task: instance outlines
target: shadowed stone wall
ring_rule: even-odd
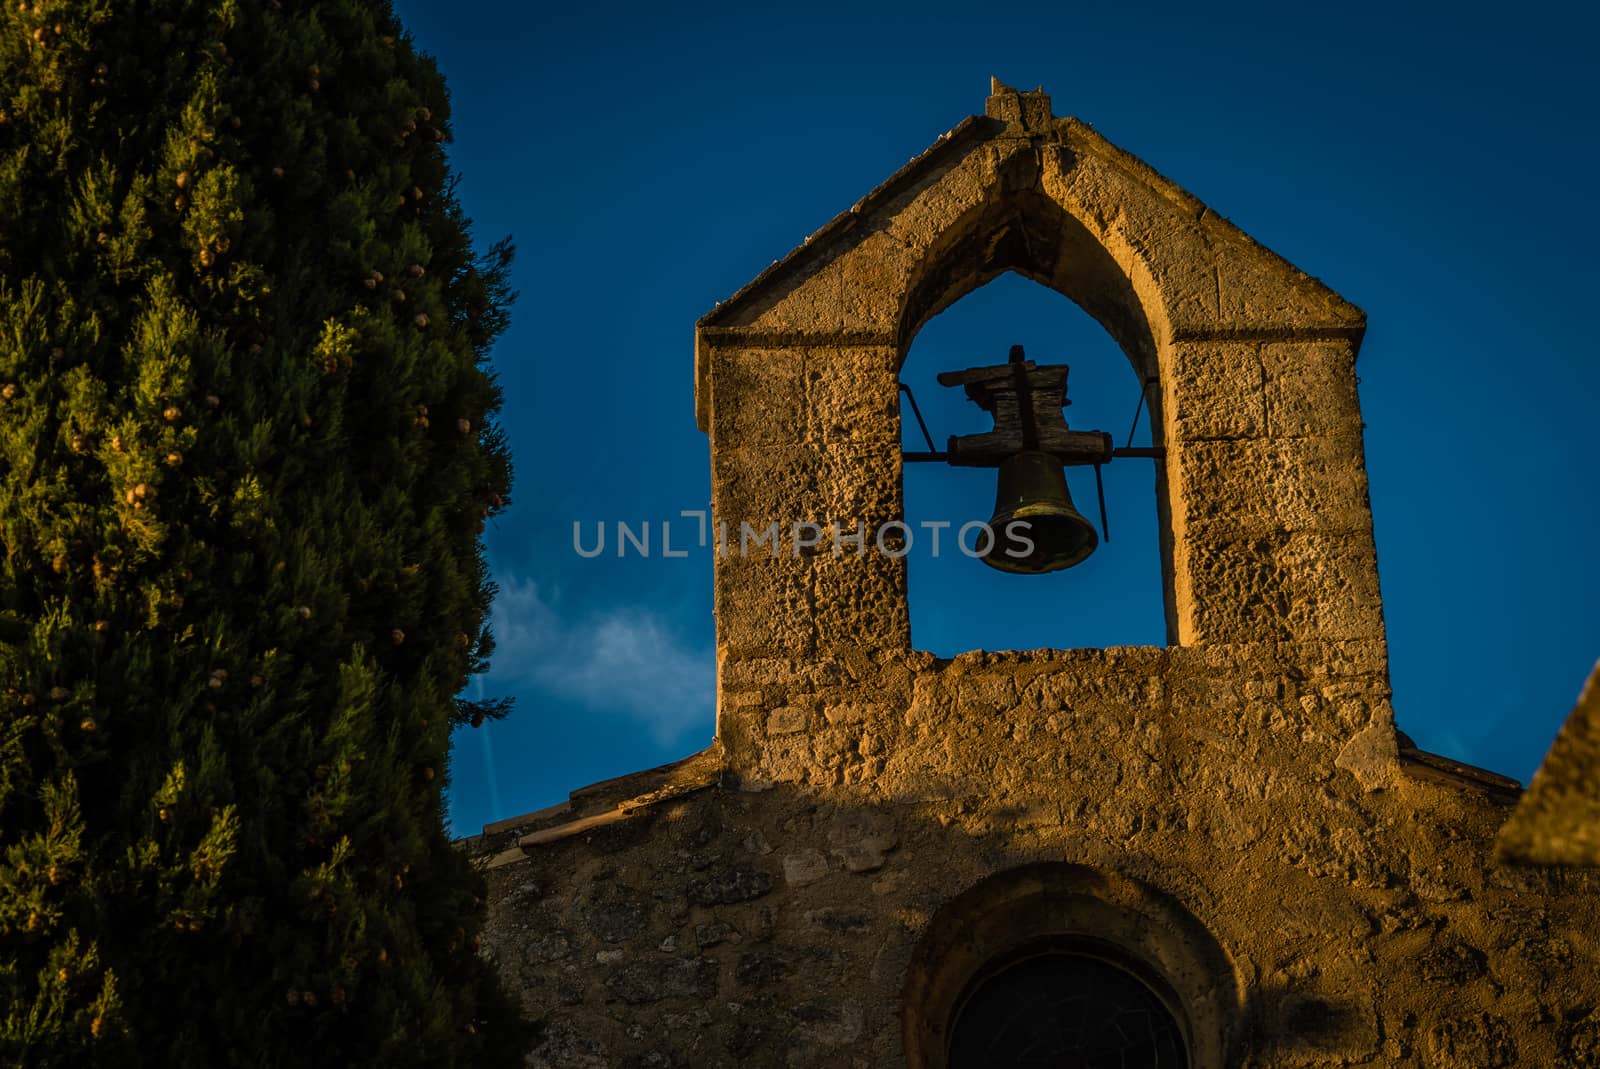
[[[1514,782],[1417,751],[1394,726],[1353,368],[1362,314],[1079,122],[1052,118],[1047,96],[995,88],[984,117],[970,119],[700,323],[696,344],[699,420],[711,438],[714,518],[731,532],[806,521],[874,532],[902,515],[896,373],[910,340],[926,318],[1008,269],[1050,285],[1097,317],[1147,378],[1156,445],[1166,448],[1158,489],[1171,647],[928,656],[911,647],[903,561],[874,551],[733,552],[716,561],[718,741],[686,762],[578,791],[563,807],[495,824],[467,844],[488,866],[493,889],[486,947],[548,1030],[531,1066],[943,1066],[953,1012],[985,965],[1047,936],[1090,949],[1140,975],[1182,1026],[1191,1066],[1459,1066],[1600,1066],[1600,929],[1592,870],[1496,865],[1493,840],[1519,795]]]

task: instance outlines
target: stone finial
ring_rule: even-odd
[[[1050,97],[1039,87],[1032,91],[1019,91],[1004,84],[998,78],[991,76],[991,90],[987,99],[985,112],[987,117],[1000,120],[1028,132],[1049,130],[1053,118]]]

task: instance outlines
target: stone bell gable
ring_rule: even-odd
[[[1251,642],[1367,644],[1360,659],[1383,675],[1382,627],[1353,365],[1365,317],[1332,291],[1255,243],[1199,201],[1077,120],[1051,117],[1048,96],[996,87],[985,116],[968,119],[702,320],[696,334],[697,416],[712,442],[714,505],[729,529],[800,517],[877,526],[901,515],[897,372],[914,334],[929,317],[1008,270],[1063,293],[1106,327],[1147,387],[1156,444],[1167,449],[1158,487],[1170,642],[1181,645]],[[828,649],[884,650],[909,648],[904,560],[792,558],[774,563],[745,555],[719,559],[716,580],[719,653],[735,660],[748,651],[809,656]]]
[[[1514,781],[1418,750],[1394,724],[1353,367],[1363,315],[1079,121],[1053,118],[1048,96],[994,85],[984,116],[969,119],[701,321],[696,332],[697,416],[710,441],[714,520],[730,548],[715,561],[717,740],[683,762],[579,789],[561,806],[493,824],[467,845],[488,869],[492,892],[486,948],[545,1032],[530,1066],[955,1068],[1006,1063],[1019,1042],[1047,1042],[1058,1059],[1179,1069],[1364,1066],[1421,1069],[1600,1066],[1600,882],[1589,868],[1499,862],[1495,840],[1522,792]],[[1146,388],[1153,422],[1168,646],[972,652],[944,660],[914,649],[903,559],[871,549],[875,535],[903,516],[897,375],[909,343],[927,318],[1007,270],[1033,278],[1087,309],[1120,344]],[[1562,861],[1585,833],[1547,819],[1564,813],[1593,740],[1584,720],[1560,749],[1569,756],[1507,856]],[[800,520],[862,532],[868,551],[835,553],[832,545],[740,548],[741,533]]]

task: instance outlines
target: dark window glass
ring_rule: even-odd
[[[978,979],[958,1010],[950,1048],[949,1069],[1187,1069],[1188,1061],[1178,1022],[1157,995],[1133,974],[1098,957],[1074,952],[1048,951],[1027,955]]]

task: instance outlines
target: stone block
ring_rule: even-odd
[[[1174,344],[1164,381],[1172,441],[1192,442],[1214,439],[1258,438],[1267,434],[1267,411],[1263,371],[1258,344],[1245,342],[1187,343]]]
[[[1361,425],[1353,346],[1348,342],[1306,342],[1270,342],[1261,344],[1259,358],[1263,369],[1267,427],[1273,437],[1330,436],[1360,435]]]
[[[1370,530],[1369,492],[1358,437],[1185,442],[1172,450],[1168,466],[1175,498],[1180,496],[1186,536],[1225,539],[1270,537],[1286,531],[1359,532]]]
[[[821,501],[818,521],[830,527],[836,525],[841,535],[853,535],[863,526],[866,532],[865,552],[878,555],[875,539],[882,526],[903,516],[900,446],[897,437],[867,437],[830,446],[817,472]],[[837,538],[841,553],[857,552],[854,545]]]
[[[831,821],[828,833],[831,853],[841,861],[848,872],[861,873],[876,871],[884,865],[887,855],[899,845],[899,834],[892,820],[885,815],[868,811],[855,811],[838,815]]]
[[[818,849],[807,849],[784,857],[782,863],[785,881],[790,887],[801,887],[822,879],[830,873],[831,867],[827,859]]]
[[[1380,790],[1393,785],[1399,773],[1396,736],[1392,724],[1372,724],[1349,739],[1336,759],[1336,766],[1352,773],[1364,791]]]
[[[740,547],[745,524],[750,532],[743,543],[750,542],[776,522],[780,554],[788,548],[794,523],[816,521],[824,511],[824,498],[819,485],[828,460],[822,450],[795,443],[788,444],[757,444],[714,451],[712,467],[713,518],[718,526],[718,537],[733,551]]]
[[[824,715],[829,724],[835,726],[872,721],[881,721],[888,717],[889,709],[881,704],[855,701],[828,704],[824,709]]]
[[[1426,1033],[1425,1050],[1429,1069],[1505,1069],[1522,1064],[1518,1056],[1518,1047],[1509,1023],[1497,1015],[1481,1013],[1443,1016],[1431,1024]]]
[[[827,447],[834,443],[858,440],[877,444],[890,443],[898,452],[899,440],[898,352],[890,345],[809,350],[804,360],[805,420],[803,427],[806,438]],[[886,472],[879,476],[894,478]]]
[[[718,967],[714,960],[705,958],[682,958],[662,961],[647,959],[635,960],[620,967],[606,978],[605,987],[608,993],[623,1002],[632,1005],[648,1004],[672,998],[707,999],[715,995],[717,988]]]
[[[881,333],[890,338],[895,338],[900,330],[905,296],[911,289],[921,265],[921,257],[906,245],[904,238],[880,226],[856,238],[857,243],[842,255],[840,263],[841,281],[842,329],[847,332]]]
[[[724,446],[740,450],[764,444],[783,444],[796,442],[796,429],[804,425],[806,415],[805,402],[804,359],[800,351],[782,348],[731,348],[718,346],[710,349],[712,385],[711,434],[715,452],[720,455]]]
[[[805,709],[792,706],[785,706],[774,710],[768,715],[766,723],[766,734],[771,735],[793,734],[806,730],[810,716]]]
[[[736,654],[778,654],[791,657],[806,657],[816,649],[816,631],[809,611],[812,593],[808,562],[785,559],[731,558],[721,561],[714,575],[714,593],[718,622],[718,640],[720,649]]]
[[[687,898],[694,904],[705,907],[729,905],[751,901],[765,896],[772,888],[773,882],[771,876],[764,870],[747,866],[731,866],[714,872],[690,885]]]
[[[904,560],[886,557],[873,550],[863,556],[821,557],[814,562],[812,602],[818,647],[822,649],[897,649],[909,647],[910,638]]]
[[[767,656],[737,657],[722,655],[719,660],[719,679],[725,690],[764,686],[786,687],[806,678],[807,667],[790,660]]]
[[[1278,559],[1286,539],[1282,536],[1225,541],[1186,538],[1184,548],[1188,566],[1180,576],[1180,602],[1188,607],[1191,631],[1186,640],[1190,643],[1216,643],[1262,641],[1290,641],[1298,637],[1289,624],[1289,599],[1285,571]]]
[[[1292,629],[1296,634],[1334,640],[1380,639],[1384,636],[1376,557],[1369,529],[1339,534],[1307,532],[1289,536],[1281,561],[1286,573],[1282,588],[1289,591]]]
[[[730,924],[718,921],[696,925],[694,933],[696,945],[703,949],[739,939],[739,933]]]
[[[1004,713],[1017,704],[1018,692],[1015,680],[1008,674],[985,675],[964,675],[955,681],[957,715],[965,719],[988,719]]]
[[[1190,598],[1201,641],[1293,641],[1382,639],[1383,629],[1375,559],[1370,533],[1361,530],[1337,534],[1311,531],[1212,541],[1195,538],[1188,539]]]
[[[845,1064],[838,1056],[838,1050],[856,1041],[862,1034],[864,1017],[862,1005],[856,1000],[830,997],[816,997],[792,1007],[789,1014],[796,1022],[788,1037],[784,1064],[794,1068]]]
[[[741,326],[758,332],[833,333],[840,329],[842,322],[841,289],[842,275],[839,260],[824,255],[819,257],[801,257],[774,276],[771,284],[760,296],[754,296],[725,326]]]
[[[951,232],[962,219],[980,208],[994,182],[993,172],[983,160],[969,156],[930,173],[898,193],[887,205],[885,229],[920,261],[924,261],[937,242]]]
[[[1219,216],[1211,215],[1205,220],[1206,240],[1213,247],[1218,301],[1216,318],[1233,330],[1277,330],[1285,332],[1313,328],[1359,330],[1366,320],[1362,313],[1316,280],[1260,246]]]

